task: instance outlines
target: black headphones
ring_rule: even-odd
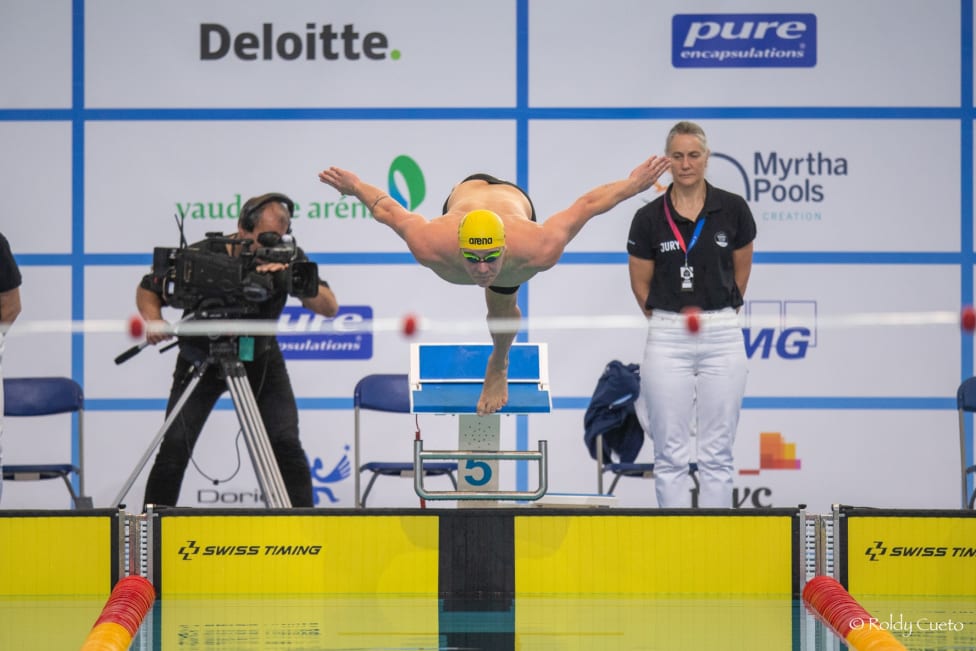
[[[239,219],[240,225],[248,232],[252,232],[256,226],[262,208],[269,203],[274,202],[278,202],[285,205],[289,218],[289,225],[287,233],[291,233],[291,226],[290,221],[294,214],[294,203],[290,198],[283,194],[279,193],[268,193],[250,199],[242,206]]]

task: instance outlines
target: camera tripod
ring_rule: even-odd
[[[252,462],[259,487],[269,508],[288,508],[292,506],[253,393],[248,380],[245,367],[237,355],[237,337],[211,342],[209,355],[201,362],[195,364],[191,380],[168,415],[162,426],[115,499],[115,504],[121,504],[137,478],[171,426],[179,416],[186,402],[207,370],[215,364],[219,365],[227,384]]]

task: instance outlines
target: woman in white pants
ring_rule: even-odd
[[[756,224],[744,198],[715,187],[705,180],[709,151],[704,131],[696,123],[680,122],[670,130],[665,143],[673,181],[665,194],[637,211],[632,222],[627,245],[631,287],[640,308],[649,318],[647,343],[641,368],[642,402],[647,407],[646,422],[654,445],[657,500],[661,508],[691,507],[692,485],[688,467],[692,459],[692,433],[696,433],[700,507],[732,507],[733,463],[732,451],[747,375],[744,341],[738,318],[750,273]]]

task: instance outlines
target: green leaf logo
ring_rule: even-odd
[[[391,197],[409,210],[413,210],[423,202],[426,194],[426,184],[422,170],[415,160],[406,155],[400,155],[393,160],[390,166],[388,174],[388,191]]]

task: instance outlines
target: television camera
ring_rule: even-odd
[[[199,245],[176,248],[155,247],[153,257],[153,275],[161,281],[164,300],[168,305],[193,311],[203,304],[233,305],[247,312],[257,311],[258,305],[276,295],[286,294],[300,298],[313,297],[318,293],[319,281],[317,263],[297,260],[298,249],[294,239],[289,233],[283,236],[273,232],[260,233],[256,247],[253,240],[225,236],[219,233],[206,233],[206,240]],[[256,270],[262,263],[285,263],[284,269],[269,274]],[[222,251],[226,245],[242,247],[239,256],[227,256]]]

